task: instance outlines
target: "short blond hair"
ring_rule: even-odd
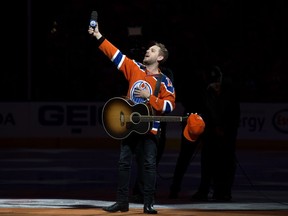
[[[163,57],[164,58],[160,61],[158,62],[162,64],[167,61],[169,54],[169,53],[165,45],[161,43],[157,42],[154,42],[156,43],[154,44],[160,48],[160,53]]]
[[[169,54],[168,50],[164,44],[156,41],[150,41],[149,46],[150,47],[154,45],[158,46],[160,48],[160,52],[159,50],[161,56],[163,56],[163,58],[160,62],[159,60],[159,64],[162,64],[166,62],[168,58]]]

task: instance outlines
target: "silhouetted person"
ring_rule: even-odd
[[[233,84],[231,79],[226,78],[218,66],[213,66],[204,76],[207,88],[205,94],[205,101],[203,115],[206,125],[205,130],[201,138],[202,143],[201,156],[201,180],[200,185],[196,193],[191,198],[195,200],[207,200],[211,189],[213,192],[212,199],[218,200],[229,201],[232,197],[231,190],[233,185],[236,166],[235,149],[240,117],[240,104],[237,90]]]
[[[218,66],[213,66],[203,72],[203,88],[199,88],[199,94],[203,98],[199,98],[198,104],[187,105],[187,111],[199,112],[206,124],[204,132],[196,142],[191,142],[182,136],[180,149],[175,168],[169,196],[171,198],[177,198],[181,188],[182,181],[198,145],[201,144],[201,178],[200,185],[196,193],[192,196],[192,200],[208,200],[208,195],[212,189],[213,193],[212,198],[218,200],[228,200],[232,199],[231,190],[234,181],[235,171],[235,148],[240,116],[240,106],[237,89],[233,85],[232,80],[223,76],[222,72]]]

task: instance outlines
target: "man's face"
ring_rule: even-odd
[[[148,50],[147,48],[146,53],[144,57],[143,62],[145,65],[149,65],[153,64],[158,61],[161,60],[161,56],[159,55],[160,51],[160,47],[159,47],[155,45],[151,46]]]
[[[214,82],[210,84],[209,83],[208,88],[212,88],[215,92],[220,93],[221,87],[221,83],[219,82]]]

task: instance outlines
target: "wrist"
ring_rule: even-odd
[[[103,35],[99,32],[98,32],[94,34],[97,40],[99,40],[102,36]]]
[[[146,99],[146,101],[148,101],[149,103],[151,95],[149,95]]]

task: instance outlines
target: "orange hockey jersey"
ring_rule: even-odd
[[[146,66],[136,61],[129,58],[125,55],[105,38],[102,38],[98,41],[100,42],[99,49],[116,65],[117,69],[124,73],[124,77],[128,80],[129,86],[127,94],[127,97],[136,104],[140,103],[149,103],[154,110],[156,115],[160,115],[172,112],[175,108],[175,93],[173,85],[171,81],[167,76],[162,73],[161,79],[161,83],[158,95],[154,97],[153,93],[156,87],[156,83],[159,76],[157,75],[147,75]],[[135,97],[134,92],[136,88],[148,88],[150,92],[150,97],[149,102],[146,101],[146,99],[138,97]],[[156,135],[160,125],[160,121],[154,121],[152,125],[151,132]]]

